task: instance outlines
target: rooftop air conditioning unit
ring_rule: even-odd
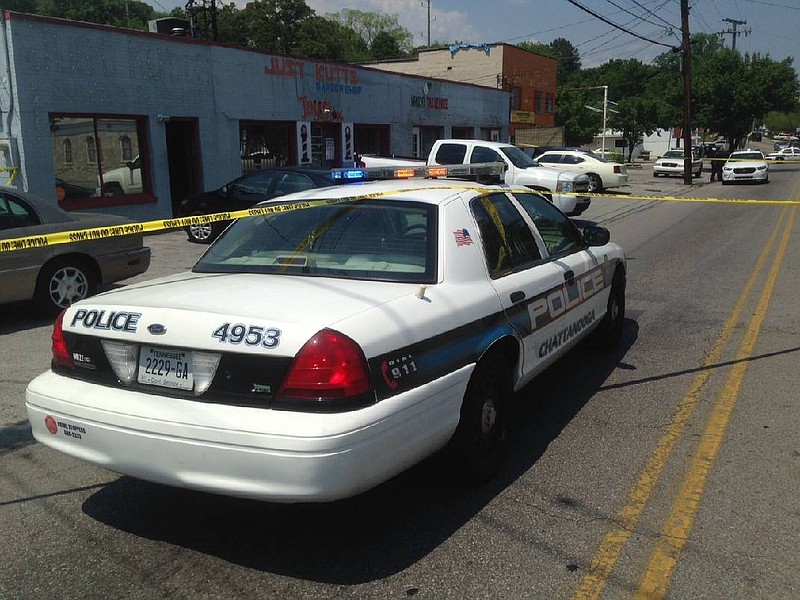
[[[191,36],[191,25],[189,21],[185,19],[174,17],[165,17],[148,21],[149,31],[153,33],[175,36]]]

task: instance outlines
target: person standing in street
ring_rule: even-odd
[[[721,148],[715,146],[710,151],[709,157],[711,158],[711,176],[710,181],[714,181],[716,176],[717,181],[722,181],[722,168],[725,156]]]

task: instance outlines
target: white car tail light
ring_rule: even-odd
[[[70,368],[74,368],[74,364],[73,359],[66,344],[63,333],[63,320],[65,311],[62,311],[55,320],[52,336],[52,358],[53,362],[59,365]]]
[[[200,395],[208,389],[212,382],[220,361],[221,355],[218,353],[213,353],[194,351],[192,354],[192,363],[194,382],[194,395]]]
[[[108,360],[114,372],[120,381],[125,384],[130,384],[135,376],[137,367],[137,362],[138,346],[134,344],[103,339],[101,342]]]
[[[362,349],[352,339],[336,331],[324,329],[311,338],[301,349],[295,358],[278,392],[278,397],[322,401],[350,398],[364,394],[370,391],[368,368]]]

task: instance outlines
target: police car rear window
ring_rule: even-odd
[[[195,272],[238,272],[316,276],[416,283],[431,283],[436,281],[436,208],[431,205],[394,200],[360,200],[334,204],[314,203],[310,208],[296,203],[285,203],[287,210],[267,215],[240,219],[221,236],[195,266]]]

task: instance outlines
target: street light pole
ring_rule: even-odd
[[[608,85],[603,85],[604,94],[603,109],[602,137],[602,153],[605,158],[605,143],[606,137],[608,102]]]

